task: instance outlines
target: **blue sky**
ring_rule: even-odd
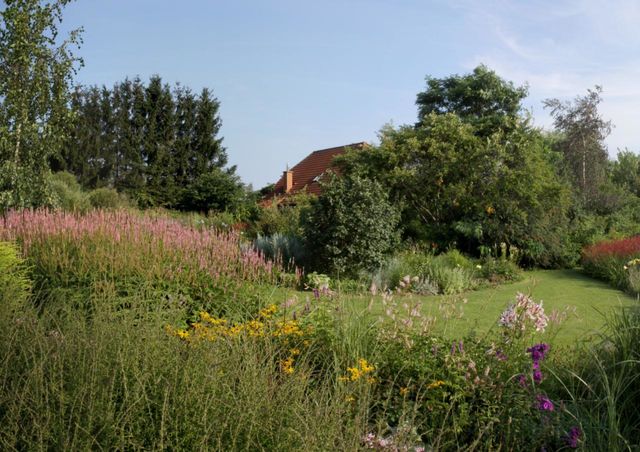
[[[550,120],[540,101],[550,97],[570,99],[599,83],[605,89],[601,113],[616,125],[607,142],[612,157],[620,147],[640,151],[639,113],[640,107],[640,0],[333,0],[315,1],[293,0],[253,1],[183,0],[79,0],[66,7],[63,28],[85,27],[84,43],[79,52],[86,62],[76,78],[80,84],[110,85],[127,77],[161,75],[165,82],[178,82],[197,90],[209,86],[221,103],[222,135],[231,161],[244,181],[258,188],[277,180],[287,164],[292,166],[313,150],[361,141],[375,142],[377,132],[384,123],[403,124],[416,121],[415,95],[423,89],[426,74],[438,77],[468,72],[482,62],[517,84],[529,83],[530,95],[525,102],[539,126],[550,126]]]

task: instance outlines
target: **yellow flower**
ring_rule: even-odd
[[[189,337],[189,332],[185,330],[177,330],[176,332],[177,336],[181,338],[182,339],[188,339]]]
[[[399,391],[400,395],[404,397],[405,396],[409,393],[409,388],[407,387],[401,387]]]
[[[427,389],[434,389],[439,387],[445,384],[445,382],[441,380],[438,380],[431,383],[427,386]]]
[[[268,306],[259,311],[259,317],[264,319],[268,319],[273,316],[277,310],[277,306],[274,304],[272,304]]]
[[[351,374],[349,378],[351,382],[352,381],[356,381],[361,378],[363,374],[361,370],[359,368],[355,367],[350,367],[346,370]]]
[[[366,359],[361,358],[359,361],[359,364],[361,369],[363,373],[369,373],[375,370],[375,368],[374,366],[369,364]]]
[[[355,398],[351,395],[350,395],[345,398],[345,400],[346,402],[351,403],[355,401]]]
[[[282,372],[286,374],[292,374],[294,371],[293,362],[294,364],[294,360],[293,356],[288,358],[284,360],[281,360],[280,365]]]

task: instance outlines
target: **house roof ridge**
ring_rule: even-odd
[[[357,142],[345,145],[338,146],[327,148],[316,150],[311,153],[311,154],[320,153],[328,151],[332,151],[346,148],[365,145],[367,143],[363,141],[361,142]]]

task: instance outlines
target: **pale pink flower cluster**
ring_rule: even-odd
[[[411,447],[396,445],[394,436],[386,437],[378,436],[373,433],[369,433],[364,436],[362,440],[366,449],[378,450],[392,452],[425,452],[425,446],[411,446]]]
[[[544,309],[541,302],[536,304],[530,296],[521,293],[517,293],[516,298],[516,303],[510,305],[501,315],[499,322],[500,325],[506,328],[522,332],[526,330],[527,324],[531,324],[539,332],[544,332],[549,320],[548,316],[544,314]]]

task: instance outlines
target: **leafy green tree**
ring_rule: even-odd
[[[627,149],[618,152],[617,159],[616,161],[612,162],[611,173],[611,178],[613,183],[627,191],[636,195],[636,196],[640,196],[640,155],[637,154]]]
[[[523,114],[520,102],[527,88],[516,88],[482,65],[471,74],[440,79],[428,78],[428,90],[417,96],[422,121],[415,126],[385,127],[380,134],[380,145],[366,150],[349,152],[337,161],[345,174],[375,179],[390,190],[392,200],[402,207],[402,222],[405,227],[405,237],[420,241],[434,242],[443,249],[454,247],[473,254],[489,251],[495,255],[515,249],[529,262],[544,265],[555,265],[565,260],[561,236],[567,225],[570,200],[568,188],[553,167],[559,156],[548,145],[551,140],[529,124],[529,118]]]
[[[68,0],[45,2],[38,0],[12,0],[5,2],[5,7],[0,14],[2,21],[0,25],[0,210],[15,207],[27,207],[51,204],[53,200],[49,184],[49,166],[51,157],[57,154],[63,144],[71,118],[68,108],[69,93],[74,73],[80,60],[74,56],[73,50],[80,42],[80,30],[72,31],[64,41],[59,39],[58,27],[62,19],[62,11]]]
[[[453,113],[474,127],[475,133],[481,136],[487,136],[499,130],[505,131],[514,127],[518,121],[522,110],[521,102],[528,94],[527,86],[517,87],[511,82],[506,81],[483,64],[474,69],[471,74],[455,75],[443,78],[435,78],[430,76],[426,77],[427,89],[417,95],[416,105],[418,106],[418,128],[426,116],[432,113],[441,114]]]
[[[232,212],[239,209],[243,203],[245,192],[242,184],[238,176],[231,171],[213,167],[209,171],[198,176],[182,193],[182,198],[178,206],[183,210],[198,211],[202,212],[215,211],[221,212],[226,211]]]
[[[603,119],[597,110],[601,100],[602,88],[598,85],[592,90],[588,90],[587,95],[576,97],[573,101],[563,102],[557,99],[549,99],[544,102],[545,108],[549,108],[553,117],[556,130],[562,134],[563,138],[559,141],[558,146],[564,156],[565,161],[573,178],[574,183],[586,206],[596,208],[594,204],[598,198],[600,188],[606,180],[606,171],[608,164],[608,153],[604,141],[611,131],[611,122]]]
[[[378,182],[359,177],[335,178],[325,186],[322,194],[313,203],[303,220],[303,227],[308,253],[312,261],[310,266],[314,269],[345,275],[355,275],[360,270],[371,270],[381,265],[386,254],[390,252],[398,241],[397,229],[399,218],[398,212],[389,201],[387,193]]]

